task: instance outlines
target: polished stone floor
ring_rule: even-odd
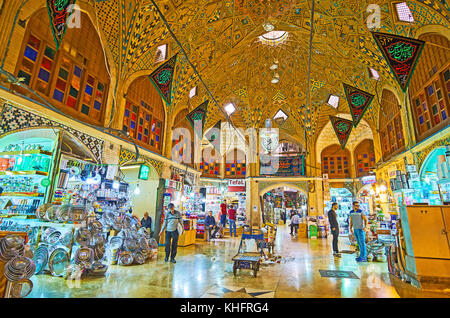
[[[342,254],[342,259],[335,259],[331,253],[331,239],[309,240],[305,238],[292,238],[289,234],[287,226],[280,226],[277,235],[275,254],[282,257],[281,263],[262,266],[255,279],[250,270],[241,270],[234,278],[231,258],[236,254],[239,244],[239,238],[228,238],[197,244],[193,246],[178,249],[177,264],[165,263],[163,248],[160,248],[158,259],[144,265],[127,267],[110,265],[106,277],[83,280],[79,283],[45,275],[33,276],[34,289],[28,297],[165,297],[229,297],[283,297],[290,298],[315,297],[351,298],[364,297],[399,297],[390,282],[386,263],[368,263],[361,265],[355,261],[356,254]],[[321,277],[319,270],[333,270],[352,271],[360,279]],[[351,250],[346,237],[340,240],[340,250]]]

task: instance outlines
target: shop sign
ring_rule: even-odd
[[[144,180],[148,180],[150,172],[150,167],[145,165],[141,165],[139,171],[138,179]]]
[[[245,180],[233,179],[229,179],[228,182],[228,192],[245,192],[246,190],[246,185]]]
[[[270,162],[266,165],[261,163],[261,172],[260,170],[261,175],[265,175],[288,176],[305,176],[305,164],[304,155],[299,156],[292,157],[286,156],[282,156],[278,157],[278,167],[275,165],[273,168]]]
[[[364,185],[372,184],[376,183],[377,179],[376,181],[376,176],[374,175],[372,176],[368,176],[362,177],[362,179],[361,180]]]
[[[174,180],[167,179],[166,182],[166,188],[171,188],[176,190],[177,191],[181,191],[182,189],[182,183]]]

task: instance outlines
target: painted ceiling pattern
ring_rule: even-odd
[[[168,44],[168,58],[179,52],[173,84],[172,103],[168,107],[169,116],[173,117],[181,110],[188,107],[189,112],[206,100],[210,100],[205,126],[206,130],[224,117],[218,107],[233,101],[238,109],[230,118],[236,127],[262,127],[266,118],[272,118],[280,108],[290,117],[279,128],[301,141],[306,127],[307,136],[315,137],[327,123],[329,116],[349,111],[342,85],[343,81],[376,96],[363,118],[374,127],[378,121],[379,99],[383,85],[398,86],[370,33],[366,21],[369,15],[366,8],[372,3],[381,7],[381,28],[376,31],[414,37],[414,31],[424,25],[435,24],[450,27],[449,7],[436,0],[406,1],[416,21],[411,26],[398,22],[390,0],[315,0],[314,30],[310,88],[311,103],[307,101],[308,81],[307,77],[311,12],[311,0],[159,0],[155,1],[176,36],[216,101],[216,105],[186,59],[150,0],[90,0],[98,18],[99,24],[111,52],[119,77],[124,80],[139,70],[154,71],[161,63],[154,64],[157,45]],[[288,32],[282,43],[269,46],[258,38],[267,32],[262,25],[268,22],[274,26],[275,30]],[[340,95],[340,105],[338,110],[324,104],[329,94]],[[381,82],[369,78],[368,67],[374,68],[380,74]],[[198,95],[190,100],[189,90],[196,85],[198,89]],[[276,72],[280,78],[277,84],[270,83]],[[275,70],[269,69],[274,63],[279,67]]]

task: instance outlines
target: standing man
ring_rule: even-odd
[[[338,208],[338,204],[334,201],[331,208],[328,212],[328,218],[331,231],[333,238],[332,242],[333,248],[333,255],[336,257],[341,257],[341,255],[339,252],[338,244],[339,230],[339,225],[337,221],[337,219],[336,212]]]
[[[222,204],[220,206],[220,223],[223,229],[226,225],[227,211],[227,200],[223,200]]]
[[[236,210],[235,210],[233,205],[230,205],[230,209],[228,211],[228,215],[230,230],[230,236],[234,236],[232,234],[232,230],[233,232],[235,237],[237,237],[236,232]]]
[[[209,213],[207,217],[205,219],[205,227],[207,231],[207,238],[208,242],[211,238],[215,238],[215,236],[217,233],[219,229],[217,225],[216,227],[216,222],[212,211],[209,211]],[[211,232],[214,230],[214,233]]]
[[[367,254],[365,240],[365,229],[368,224],[368,220],[365,214],[359,208],[359,202],[355,201],[353,203],[353,209],[349,215],[349,229],[351,234],[355,233],[354,234],[359,247],[360,253],[359,257],[355,259],[358,262],[367,262]]]
[[[141,220],[141,226],[147,229],[150,234],[152,234],[152,218],[150,217],[148,212],[146,211],[143,218]]]
[[[165,236],[165,263],[170,259],[172,263],[176,263],[175,259],[177,252],[177,246],[179,235],[177,227],[179,223],[183,227],[182,217],[180,212],[175,210],[175,207],[173,203],[168,204],[169,211],[170,212],[166,213],[162,228],[161,227],[160,235],[162,235],[164,229],[166,229]]]

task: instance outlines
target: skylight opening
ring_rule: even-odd
[[[368,68],[369,74],[369,76],[371,79],[379,81],[380,80],[380,76],[379,74],[376,70],[372,68]]]
[[[236,110],[236,108],[233,103],[229,103],[224,106],[225,113],[226,112],[230,117]]]
[[[397,13],[398,20],[402,22],[407,22],[411,23],[414,22],[414,18],[411,11],[406,2],[402,2],[400,3],[396,3],[395,5]]]
[[[280,109],[273,118],[274,121],[286,121],[288,119],[288,115],[285,113]]]
[[[339,107],[339,100],[340,100],[339,96],[331,94],[328,98],[326,102],[326,104],[327,104],[332,107],[336,109]]]
[[[273,46],[281,44],[285,42],[288,37],[288,32],[286,31],[270,31],[258,37],[260,41],[264,44]]]
[[[197,86],[194,87],[190,90],[189,97],[191,99],[197,95]]]
[[[165,61],[167,58],[167,44],[163,44],[163,45],[158,46],[155,54],[155,64],[158,63]]]

